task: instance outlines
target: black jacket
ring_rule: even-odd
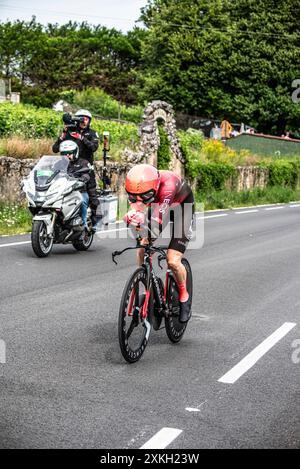
[[[70,161],[67,172],[71,176],[81,180],[81,181],[85,183],[85,185],[81,190],[81,191],[85,191],[91,178],[90,174],[92,170],[91,169],[91,165],[84,159],[80,158],[74,162]],[[86,172],[80,172],[79,170],[84,169],[82,168],[86,169]]]
[[[62,142],[66,140],[71,140],[78,144],[79,150],[79,158],[82,158],[86,160],[91,164],[93,164],[93,153],[98,149],[99,143],[99,138],[97,133],[89,127],[88,128],[77,131],[83,136],[83,140],[79,140],[71,136],[68,131],[63,139],[59,137],[53,145],[52,149],[54,153],[59,153],[59,147]]]

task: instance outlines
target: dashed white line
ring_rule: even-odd
[[[200,409],[196,408],[193,408],[187,407],[185,410],[189,412],[200,412]]]
[[[124,231],[129,229],[126,227],[122,228],[121,228],[113,230],[105,230],[97,232],[96,233],[97,237],[98,237],[104,234],[115,232],[116,233],[120,231]],[[32,242],[30,241],[24,241],[22,242],[18,242],[10,243],[0,244],[0,248],[3,247],[7,247],[20,245],[29,244]]]
[[[251,210],[239,211],[233,213],[237,214],[254,213],[260,211],[257,209],[253,209],[255,210]]]
[[[32,242],[30,241],[24,241],[22,242],[8,243],[4,244],[0,244],[0,248],[2,247],[6,247],[19,245],[28,244]]]
[[[215,218],[228,216],[228,214],[216,214],[218,215],[213,215],[205,216],[204,219]]]
[[[207,216],[203,215],[203,212],[196,212],[196,214],[202,214],[198,217],[200,218],[207,219],[214,218],[227,217],[229,213],[222,214],[208,215]],[[123,228],[107,230],[100,231],[96,233],[97,236],[102,235],[107,233],[111,233],[115,232],[129,230],[127,229],[129,228],[125,227]],[[32,242],[30,241],[22,241],[24,242],[20,242],[0,244],[0,248],[3,247],[7,247],[26,244],[30,244]],[[241,214],[254,213],[261,211],[258,209],[254,209],[252,210],[242,210],[233,212],[233,213],[237,214]],[[263,210],[269,211],[273,210],[277,210],[285,208],[285,206],[277,206],[275,207],[271,207],[260,209]],[[291,208],[296,207],[300,207],[300,203],[294,203],[296,204],[292,204],[286,205]],[[124,223],[121,220],[120,223]],[[120,222],[115,222],[118,223]]]
[[[243,359],[228,372],[218,380],[219,382],[233,384],[244,374],[266,353],[280,340],[297,325],[293,323],[286,322],[252,351]]]
[[[164,449],[182,433],[182,430],[177,429],[173,428],[164,427],[142,446],[141,447],[140,449]]]
[[[129,229],[126,227],[122,228],[109,230],[101,230],[97,232],[96,233],[97,236],[99,236],[103,234],[115,232],[124,231]]]

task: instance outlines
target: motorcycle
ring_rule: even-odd
[[[92,244],[94,233],[92,229],[91,211],[88,207],[87,220],[88,229],[86,230],[84,227],[81,215],[81,207],[83,202],[83,198],[80,190],[85,184],[79,180],[70,176],[67,171],[70,160],[65,156],[43,156],[30,173],[22,182],[22,188],[26,195],[28,202],[28,208],[33,216],[32,221],[32,226],[31,241],[33,250],[37,257],[47,257],[50,253],[54,244],[72,244],[75,249],[79,251],[87,251]],[[87,170],[83,168],[78,171],[78,176]]]

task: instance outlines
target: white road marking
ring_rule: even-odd
[[[140,449],[163,449],[165,448],[182,433],[182,430],[177,429],[173,428],[164,427],[142,446],[141,447]]]
[[[257,209],[253,209],[255,210],[250,210],[240,211],[234,212],[235,214],[254,213],[260,211]]]
[[[32,242],[30,241],[22,241],[24,242],[20,242],[10,243],[0,244],[0,248],[3,247],[8,247],[18,245],[30,244]],[[127,226],[126,228],[121,228],[113,230],[105,230],[97,232],[96,233],[97,236],[108,233],[117,232],[125,230],[128,230]]]
[[[28,244],[32,242],[30,241],[24,241],[22,242],[9,243],[5,244],[0,244],[0,248],[2,247],[6,247],[18,245]]]
[[[221,214],[209,215],[205,216],[204,213],[214,212],[213,211],[210,211],[206,212],[195,212],[195,214],[200,214],[199,218],[204,218],[204,219],[224,217],[228,215],[230,213]],[[105,230],[97,232],[96,233],[97,236],[108,233],[119,232],[117,231],[129,230],[127,229],[129,228],[125,227],[124,228]],[[25,241],[21,242],[9,243],[4,244],[0,244],[0,248],[3,247],[8,247],[18,245],[26,244],[30,244],[32,242],[30,241]],[[233,212],[236,214],[252,213],[259,212],[259,210],[258,209],[250,210],[245,210],[244,211],[242,207],[238,210],[241,210]],[[276,210],[285,208],[285,206],[279,206],[281,207],[274,206],[276,207],[270,207],[262,209],[265,210]],[[296,203],[294,204],[289,204],[288,206],[292,208],[295,207],[300,207],[300,203]],[[124,223],[123,221],[118,221],[115,223],[119,224]],[[11,235],[2,235],[2,237],[9,236]],[[258,207],[264,207],[264,205],[262,205]],[[26,234],[28,233],[24,233],[24,235]]]
[[[298,324],[292,323],[286,322],[252,351],[243,359],[228,372],[217,381],[230,384],[234,383],[245,373],[266,353],[280,340]]]
[[[207,401],[207,399],[201,403],[198,407],[186,407],[185,410],[189,412],[200,412],[202,407],[203,407],[203,406]]]
[[[96,233],[97,236],[108,233],[123,231],[128,230],[128,228],[126,227],[122,228],[109,230],[101,230],[97,232]]]
[[[216,214],[218,215],[213,215],[205,216],[204,219],[212,218],[223,217],[228,216],[228,214]]]

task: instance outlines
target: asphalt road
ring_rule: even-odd
[[[38,259],[33,255],[28,236],[0,237],[0,448],[135,448],[156,446],[152,439],[157,435],[161,446],[170,449],[233,448],[295,448],[300,446],[299,399],[300,340],[300,204],[289,204],[276,207],[205,213],[203,248],[188,251],[187,256],[192,265],[194,278],[193,316],[181,344],[171,345],[164,330],[152,332],[148,346],[141,360],[133,366],[125,363],[119,351],[117,332],[118,308],[123,287],[135,264],[134,253],[125,253],[116,267],[111,261],[111,251],[129,245],[126,239],[96,239],[91,249],[85,253],[76,252],[72,246],[55,246],[49,259]],[[240,362],[240,367],[227,383],[228,372]]]

